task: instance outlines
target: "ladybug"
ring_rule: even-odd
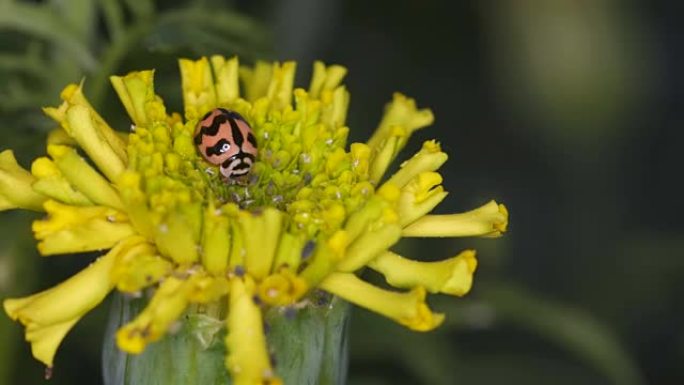
[[[204,115],[198,123],[194,135],[194,141],[202,157],[210,163],[219,166],[222,177],[227,181],[239,181],[250,172],[258,152],[256,140],[251,128],[245,119],[239,113],[223,108],[216,108]]]

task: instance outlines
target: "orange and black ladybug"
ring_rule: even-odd
[[[222,108],[216,108],[204,115],[198,123],[195,132],[194,141],[202,157],[212,164],[219,166],[222,177],[227,181],[236,181],[241,179],[249,173],[258,153],[256,140],[250,126],[244,118],[236,112]]]

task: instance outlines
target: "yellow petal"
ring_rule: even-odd
[[[58,201],[71,205],[91,205],[94,203],[70,184],[62,174],[52,160],[46,157],[40,157],[33,161],[31,168],[32,175],[38,179],[31,185],[35,191]]]
[[[186,309],[193,291],[195,290],[193,278],[185,280],[171,276],[162,282],[145,308],[136,318],[117,331],[116,336],[117,345],[125,352],[133,354],[140,354],[149,343],[159,340]]]
[[[350,239],[348,232],[344,230],[338,230],[326,240],[322,240],[315,245],[311,262],[306,267],[299,275],[307,282],[309,287],[315,287],[327,276],[333,271],[345,255]]]
[[[257,290],[259,297],[263,303],[272,306],[284,306],[293,304],[301,298],[306,293],[308,286],[305,280],[294,274],[292,270],[288,268],[281,268],[278,272],[268,276],[260,282]]]
[[[344,227],[350,239],[354,239],[366,231],[371,223],[376,222],[384,210],[393,205],[400,198],[400,190],[391,184],[385,183],[380,190],[365,203],[365,205],[349,216]]]
[[[245,267],[248,273],[257,279],[261,279],[268,275],[271,269],[280,237],[283,218],[283,213],[275,208],[269,207],[258,213],[251,213],[244,211],[240,212],[239,221],[244,239],[244,247],[246,248]]]
[[[203,274],[199,274],[194,281],[194,288],[189,297],[191,303],[207,304],[211,307],[218,307],[217,301],[218,301],[228,293],[230,289],[230,283],[225,276],[220,276],[216,277]],[[220,313],[220,309],[216,311]]]
[[[387,182],[402,188],[417,175],[423,172],[435,171],[445,163],[448,158],[447,154],[441,151],[440,145],[436,141],[433,140],[424,142],[420,151],[415,154],[412,158],[402,164],[400,170],[395,173]]]
[[[119,291],[130,293],[136,293],[145,288],[160,281],[172,272],[173,266],[171,262],[157,255],[155,248],[142,237],[137,236],[129,238],[126,242],[126,245],[118,255],[116,263],[111,273],[111,279],[115,284]]]
[[[113,187],[101,174],[91,167],[85,159],[81,158],[73,148],[59,145],[48,145],[48,152],[54,160],[55,164],[67,181],[90,200],[95,203],[122,210],[124,206],[118,193]]]
[[[423,262],[406,259],[397,254],[388,251],[380,255],[368,264],[371,268],[383,274],[390,285],[399,288],[410,288],[423,285],[430,293],[441,293],[459,296],[465,295],[470,289],[472,285],[473,274],[477,266],[474,250],[465,250],[455,257],[435,262]]]
[[[253,69],[242,65],[239,69],[239,75],[244,85],[244,96],[248,101],[253,102],[262,97],[266,96],[273,72],[273,66],[269,63],[262,61],[257,61]]]
[[[347,71],[345,67],[337,65],[326,66],[323,62],[315,60],[309,89],[309,93],[312,98],[318,98],[322,92],[327,90],[331,91],[335,89],[339,86],[346,75]]]
[[[201,212],[192,212],[196,210],[175,210],[167,215],[164,221],[159,224],[156,228],[155,241],[160,252],[164,255],[169,257],[175,262],[179,264],[190,264],[199,261],[197,233],[194,228],[194,223],[198,220],[192,216],[201,216]],[[201,207],[197,206],[198,210]]]
[[[109,276],[120,248],[115,247],[108,253],[83,270],[62,283],[52,288],[28,297],[13,299],[6,299],[3,303],[4,311],[14,320],[18,320],[26,326],[26,337],[33,347],[34,357],[48,366],[52,366],[55,353],[64,336],[81,317],[101,302],[113,287]]]
[[[167,118],[164,104],[160,97],[155,94],[154,89],[154,70],[132,72],[124,76],[111,76],[110,80],[128,114],[136,126],[150,127],[153,122],[165,121]]]
[[[503,204],[498,204],[494,201],[491,201],[481,207],[465,213],[445,215],[428,215],[421,218],[404,228],[402,235],[406,237],[448,237],[471,236],[496,237],[500,236],[507,230],[508,220],[508,212]]]
[[[318,61],[314,63],[314,69],[309,89],[309,96],[313,99],[319,98],[322,102],[320,121],[332,128],[336,128],[344,126],[348,109],[350,96],[349,93],[344,86],[340,85],[348,70],[340,65],[333,65],[326,67],[322,62]]]
[[[200,59],[195,61],[187,59],[180,59],[179,62],[182,80],[183,101],[185,109],[185,116],[187,120],[197,119],[213,108],[217,107],[216,91],[212,77],[212,70],[206,57]]]
[[[36,324],[32,324],[26,327],[25,338],[27,342],[31,343],[31,348],[33,357],[44,364],[49,368],[53,366],[54,357],[59,346],[66,335],[71,329],[80,319],[81,317],[59,323],[45,326],[40,326]]]
[[[147,345],[162,338],[178,320],[190,303],[203,303],[216,302],[228,292],[228,281],[222,277],[216,278],[208,276],[203,272],[199,272],[184,279],[174,276],[170,276],[163,280],[144,310],[133,320],[117,331],[116,338],[118,347],[127,353],[136,354],[142,353]]]
[[[148,199],[142,188],[142,179],[140,174],[131,170],[127,170],[122,174],[117,183],[117,187],[126,206],[126,212],[137,231],[146,237],[152,239],[154,236],[154,226],[151,213],[148,204]]]
[[[239,97],[239,77],[238,73],[239,65],[238,57],[233,57],[227,60],[223,56],[215,55],[210,57],[210,59],[215,81],[215,87],[218,106],[219,105],[227,106]]]
[[[347,247],[346,254],[343,260],[338,263],[336,270],[343,272],[352,272],[361,268],[383,251],[395,244],[401,238],[401,227],[397,224],[388,224],[378,229],[365,232],[355,240]]]
[[[79,145],[110,181],[115,181],[118,175],[125,169],[127,161],[126,145],[121,138],[92,107],[82,93],[82,85],[71,84],[64,89],[61,96],[64,101],[58,108],[44,108],[45,113],[58,122],[62,127]]]
[[[389,136],[374,149],[374,153],[370,161],[369,176],[372,183],[377,184],[382,178],[387,169],[398,153],[401,149],[400,144],[407,133],[405,130],[400,127],[395,127],[390,137]]]
[[[31,188],[36,179],[26,170],[21,167],[17,162],[11,149],[0,152],[0,210],[19,208],[28,209],[36,211],[43,211],[42,203],[46,200],[45,196],[36,192]]]
[[[220,274],[224,273],[228,265],[230,255],[231,239],[229,224],[229,218],[219,209],[215,208],[210,204],[207,208],[203,217],[202,246],[201,260],[203,265],[209,273],[216,274]]]
[[[281,64],[276,62],[273,66],[273,70],[266,96],[271,100],[272,108],[279,110],[291,105],[293,92],[294,78],[296,70],[296,63],[292,61],[288,61]]]
[[[134,230],[128,221],[125,215],[113,209],[100,206],[70,206],[61,204],[55,201],[49,200],[43,205],[48,215],[47,219],[34,221],[32,228],[36,239],[40,241],[38,247],[41,254],[48,255],[100,250],[110,248],[123,239],[135,234]]]
[[[227,321],[228,333],[226,337],[226,345],[228,352],[226,359],[226,366],[230,372],[234,385],[242,385],[267,384],[271,381],[278,381],[273,372],[266,346],[266,340],[263,328],[263,320],[260,308],[254,303],[255,287],[248,275],[243,278],[236,277],[231,280],[229,311]]]
[[[400,220],[400,225],[403,227],[413,222],[431,211],[449,194],[439,185],[443,182],[441,175],[435,172],[421,172],[402,188],[397,209]]]
[[[47,138],[46,142],[48,145],[53,144],[71,146],[76,146],[77,142],[70,136],[66,132],[63,128],[59,127],[50,131]]]
[[[386,105],[383,117],[378,127],[368,141],[368,145],[372,147],[377,147],[390,136],[392,131],[398,126],[404,128],[407,132],[406,138],[399,144],[399,148],[403,148],[409,136],[416,130],[432,124],[434,118],[430,109],[425,109],[417,110],[415,101],[399,93],[395,93],[391,102]]]
[[[295,271],[297,270],[300,264],[307,240],[303,234],[295,234],[288,232],[283,232],[280,240],[278,243],[278,247],[273,265],[275,271],[282,267],[287,267]],[[310,253],[314,250],[312,249],[306,251],[306,253]],[[306,257],[310,257],[310,255],[306,255]]]
[[[321,288],[350,302],[385,316],[413,330],[420,331],[429,331],[439,326],[443,321],[445,315],[432,312],[425,302],[426,291],[422,286],[418,286],[409,292],[401,293],[384,290],[374,286],[360,279],[351,273],[333,273],[320,283]]]

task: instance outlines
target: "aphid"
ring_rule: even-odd
[[[245,119],[239,114],[233,111],[222,108],[216,108],[204,115],[198,123],[194,135],[194,141],[202,157],[210,163],[219,166],[220,173],[225,181],[234,181],[239,182],[245,180],[244,176],[248,175],[258,153],[256,140],[251,128]]]

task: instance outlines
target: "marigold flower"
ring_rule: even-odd
[[[169,332],[190,306],[218,304],[224,308],[227,353],[226,366],[236,384],[279,383],[278,369],[271,366],[263,326],[263,313],[271,307],[307,306],[309,295],[319,288],[420,332],[436,328],[445,316],[433,312],[426,303],[427,292],[463,296],[469,291],[477,262],[472,249],[440,262],[418,262],[389,251],[403,237],[499,236],[507,230],[508,212],[504,206],[493,201],[464,214],[428,215],[446,196],[438,170],[448,159],[436,141],[430,140],[391,177],[384,174],[415,131],[433,123],[431,110],[417,108],[413,100],[396,93],[369,142],[347,145],[348,128],[345,123],[350,94],[341,83],[347,69],[316,62],[309,89],[294,88],[295,63],[258,63],[252,68],[240,66],[237,58],[212,57],[195,60],[180,59],[184,113],[168,113],[162,99],[154,91],[154,71],[139,71],[110,79],[132,123],[129,134],[113,130],[89,103],[78,83],[67,86],[61,94],[62,104],[44,111],[60,125],[48,138],[47,156],[35,159],[30,172],[20,167],[9,150],[0,153],[0,209],[20,208],[45,211],[47,216],[32,225],[42,255],[67,254],[110,249],[90,266],[58,286],[22,299],[6,299],[2,305],[11,318],[23,323],[35,357],[49,367],[64,336],[85,313],[101,302],[112,289],[135,295],[149,288],[153,293],[145,309],[117,332],[116,341],[121,350],[136,355]],[[238,112],[251,124],[260,150],[247,183],[224,183],[216,167],[199,157],[192,139],[196,125],[205,113],[220,106]],[[384,275],[391,290],[373,286],[358,275],[366,266]]]

